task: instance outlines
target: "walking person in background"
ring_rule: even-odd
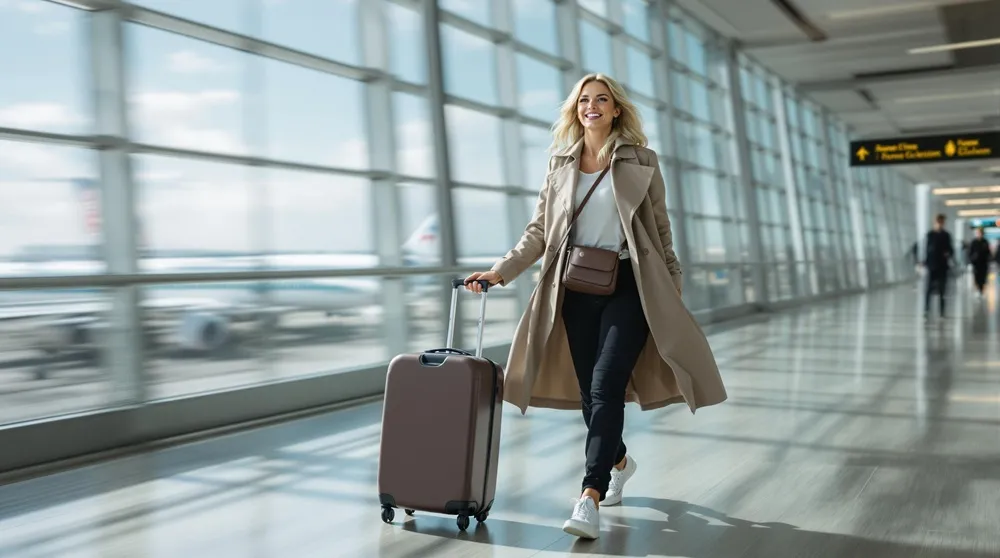
[[[977,296],[982,297],[989,269],[992,253],[988,242],[984,237],[984,229],[981,227],[976,229],[976,236],[969,245],[968,252],[969,261],[973,269],[973,274],[975,283],[977,290]]]
[[[927,272],[927,281],[925,297],[925,307],[924,318],[929,318],[931,299],[935,292],[940,298],[940,317],[944,319],[946,312],[946,288],[949,275],[950,263],[955,256],[950,233],[944,229],[946,218],[944,214],[937,214],[934,228],[926,234],[924,266]]]
[[[490,269],[467,277],[467,288],[480,293],[479,279],[506,286],[542,258],[540,277],[515,332],[506,368],[504,398],[525,413],[528,406],[581,410],[587,431],[582,482],[571,517],[564,524],[565,532],[587,539],[597,538],[600,530],[598,507],[621,503],[626,482],[635,474],[638,466],[622,440],[626,401],[636,402],[644,411],[684,402],[691,411],[722,402],[728,397],[708,341],[681,299],[682,271],[674,252],[666,204],[666,190],[656,153],[648,148],[638,111],[617,81],[601,74],[589,74],[577,83],[565,101],[553,130],[555,142],[534,214],[517,245]],[[648,451],[664,455],[654,447]]]

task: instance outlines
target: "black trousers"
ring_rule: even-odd
[[[979,292],[983,292],[985,284],[987,279],[989,268],[988,264],[983,265],[981,264],[974,264],[973,267],[975,283]]]
[[[941,269],[933,268],[928,270],[928,277],[925,295],[925,313],[930,313],[931,298],[936,292],[940,299],[940,315],[944,317],[946,306],[946,291],[948,276],[948,268]]]
[[[610,481],[612,468],[625,457],[626,447],[622,439],[624,424],[625,394],[632,370],[645,343],[649,330],[629,259],[619,263],[619,274],[614,294],[606,296],[592,295],[566,290],[564,294],[562,313],[572,357],[581,392],[583,417],[588,430],[585,447],[586,471],[582,485],[583,489],[591,488],[599,492],[601,501],[605,498]]]

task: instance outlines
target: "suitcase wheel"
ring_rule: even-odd
[[[405,514],[409,516],[413,516],[415,512],[415,510],[411,509],[405,509]]]
[[[488,517],[489,513],[485,511],[479,513],[475,515],[475,519],[476,519],[478,523],[482,523],[486,521]]]
[[[470,520],[468,515],[460,515],[457,520],[457,524],[460,530],[464,531],[468,528],[470,524]]]
[[[381,515],[383,522],[387,523],[387,524],[392,522],[395,514],[393,508],[386,506],[382,507],[382,513]]]

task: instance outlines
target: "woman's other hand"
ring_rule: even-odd
[[[465,279],[465,288],[470,291],[477,293],[482,293],[482,285],[477,281],[484,280],[488,281],[490,286],[495,285],[501,281],[501,276],[495,271],[490,270],[485,272],[477,272],[470,275]]]

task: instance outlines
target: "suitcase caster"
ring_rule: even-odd
[[[415,510],[411,509],[405,509],[405,514],[408,516],[412,516],[415,514]]]
[[[460,515],[457,520],[457,524],[460,530],[465,531],[469,527],[470,523],[469,516],[465,515]]]
[[[383,521],[388,524],[392,522],[395,514],[393,508],[387,506],[382,508],[381,516]]]
[[[475,517],[478,523],[483,523],[487,520],[488,516],[488,512],[481,512],[475,515]]]

